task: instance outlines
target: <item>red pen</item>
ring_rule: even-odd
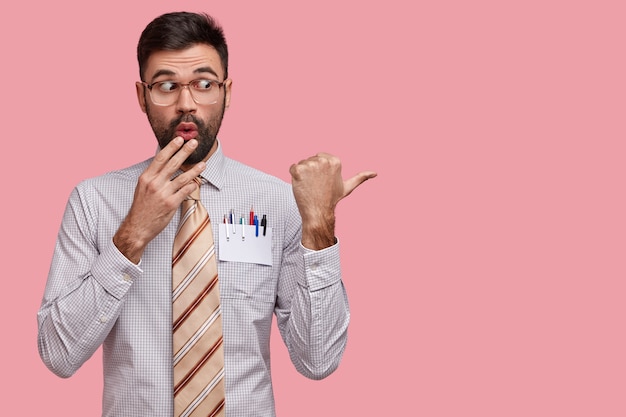
[[[254,223],[254,213],[253,208],[252,206],[250,212],[249,223],[247,224],[253,225]]]

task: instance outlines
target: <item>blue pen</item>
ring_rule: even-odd
[[[245,240],[245,217],[241,215],[240,222],[242,229],[242,240]]]
[[[254,215],[253,222],[254,220],[255,232],[256,237],[258,237],[259,231],[259,225],[258,216],[256,215]]]
[[[230,215],[230,222],[232,225],[232,229],[234,235],[236,233],[236,229],[234,216],[234,212],[231,208]]]

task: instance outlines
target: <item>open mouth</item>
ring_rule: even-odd
[[[197,137],[198,133],[197,128],[194,123],[182,123],[177,127],[176,134],[181,137],[186,141],[191,139]]]

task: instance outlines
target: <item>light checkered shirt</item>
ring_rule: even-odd
[[[149,164],[149,160],[130,167],[81,182],[71,193],[61,225],[38,319],[38,342],[41,358],[48,368],[61,377],[70,377],[102,344],[104,377],[103,416],[130,417],[171,417],[173,413],[172,381],[171,264],[172,245],[180,214],[147,246],[139,265],[135,265],[125,258],[112,243],[112,238],[130,208],[138,177]],[[345,347],[349,317],[348,303],[340,272],[338,244],[321,251],[310,251],[301,246],[301,219],[289,184],[224,156],[220,145],[202,175],[207,182],[201,188],[201,199],[211,217],[215,243],[219,245],[217,225],[230,210],[246,215],[252,206],[258,215],[266,214],[272,233],[272,266],[237,262],[218,261],[224,332],[226,384],[226,415],[230,417],[275,416],[270,370],[270,332],[273,313],[296,370],[309,378],[320,379],[337,369]]]

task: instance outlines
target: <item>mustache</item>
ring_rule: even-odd
[[[178,117],[180,118],[175,119],[171,122],[169,127],[174,130],[181,123],[189,123],[191,122],[195,124],[200,128],[204,126],[204,123],[199,119],[193,115],[191,114],[185,114]]]

